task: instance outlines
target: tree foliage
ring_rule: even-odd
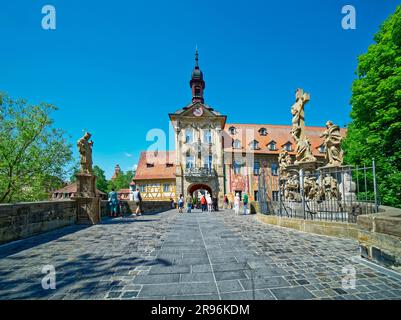
[[[119,191],[121,189],[125,189],[129,188],[131,182],[134,176],[134,172],[130,170],[128,170],[125,174],[122,170],[120,172],[114,180],[110,180],[108,186],[108,191],[111,191],[114,187],[115,191]]]
[[[105,171],[98,166],[96,164],[93,168],[93,172],[96,177],[96,185],[97,189],[103,192],[107,192],[108,188],[108,182],[105,175]]]
[[[30,105],[24,99],[15,100],[5,94],[0,93],[0,202],[34,201],[47,199],[51,191],[62,186],[67,170],[66,169],[72,157],[71,147],[67,142],[62,131],[53,127],[53,122],[50,117],[51,113],[57,109],[54,105],[43,103],[36,105]]]
[[[357,79],[353,82],[351,103],[352,107],[351,115],[352,121],[349,127],[346,140],[343,145],[345,152],[345,159],[347,163],[360,165],[368,164],[375,158],[377,166],[377,176],[381,202],[386,205],[401,207],[401,79],[401,5],[383,24],[374,38],[375,43],[369,47],[367,53],[358,57]]]

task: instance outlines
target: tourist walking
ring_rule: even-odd
[[[187,213],[191,213],[193,203],[193,199],[191,195],[189,194],[187,197],[186,201],[187,205]]]
[[[212,199],[210,195],[209,194],[206,196],[207,208],[208,212],[212,212]]]
[[[180,194],[178,202],[178,209],[179,213],[182,213],[183,212],[184,200],[183,196],[184,195]]]
[[[245,193],[243,197],[243,207],[244,213],[242,214],[247,215],[248,213],[248,207],[247,209],[248,201],[248,195]]]
[[[137,188],[136,191],[133,192],[133,199],[136,205],[136,212],[135,212],[137,216],[140,216],[142,212],[142,199],[139,188]]]
[[[240,201],[240,197],[238,193],[236,193],[234,200],[234,210],[235,214],[239,214]]]
[[[117,217],[118,207],[119,203],[118,199],[118,195],[114,188],[113,187],[111,192],[109,192],[108,199],[109,206],[110,210],[110,216],[113,217]]]
[[[202,195],[201,198],[201,208],[202,212],[206,211],[207,209],[207,203],[205,195]]]
[[[213,211],[217,212],[218,210],[218,201],[217,197],[212,197],[212,201]]]
[[[223,207],[224,209],[228,209],[229,205],[229,202],[228,197],[226,194],[224,197],[223,203]]]
[[[170,201],[170,205],[171,209],[175,209],[175,203],[173,198],[171,196]]]

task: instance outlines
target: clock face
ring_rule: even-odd
[[[203,115],[203,108],[201,107],[197,107],[193,109],[193,113],[195,117],[196,116],[198,117]]]

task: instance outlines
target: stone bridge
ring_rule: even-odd
[[[212,213],[189,213],[179,214],[175,209],[159,213],[149,213],[139,217],[107,219],[98,225],[88,227],[73,225],[0,246],[0,299],[216,299],[401,299],[401,280],[396,274],[364,262],[359,258],[359,244],[353,240],[346,240],[311,234],[264,224],[258,221],[254,215],[243,216],[235,215],[229,210]],[[53,265],[55,269],[56,288],[44,290],[42,286],[43,266]]]

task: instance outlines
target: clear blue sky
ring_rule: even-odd
[[[206,80],[205,102],[228,116],[228,122],[290,124],[290,107],[294,100],[294,90],[299,86],[311,93],[312,99],[306,110],[307,125],[321,126],[329,119],[342,126],[349,122],[351,88],[358,55],[366,51],[380,25],[395,9],[399,1],[389,0],[326,0],[238,1],[234,0],[130,1],[80,1],[2,0],[0,11],[0,90],[14,97],[25,97],[32,103],[45,101],[56,105],[61,109],[54,114],[55,124],[69,134],[73,143],[81,136],[84,128],[92,132],[94,141],[94,162],[102,167],[110,177],[117,162],[125,171],[137,162],[140,151],[148,148],[146,133],[153,128],[169,129],[168,115],[190,102],[191,94],[188,83],[194,63],[194,48],[199,45],[200,65]],[[47,4],[55,5],[57,12],[57,30],[50,31],[41,29],[41,7]],[[343,30],[341,7],[347,4],[355,5],[357,13],[357,30]]]

